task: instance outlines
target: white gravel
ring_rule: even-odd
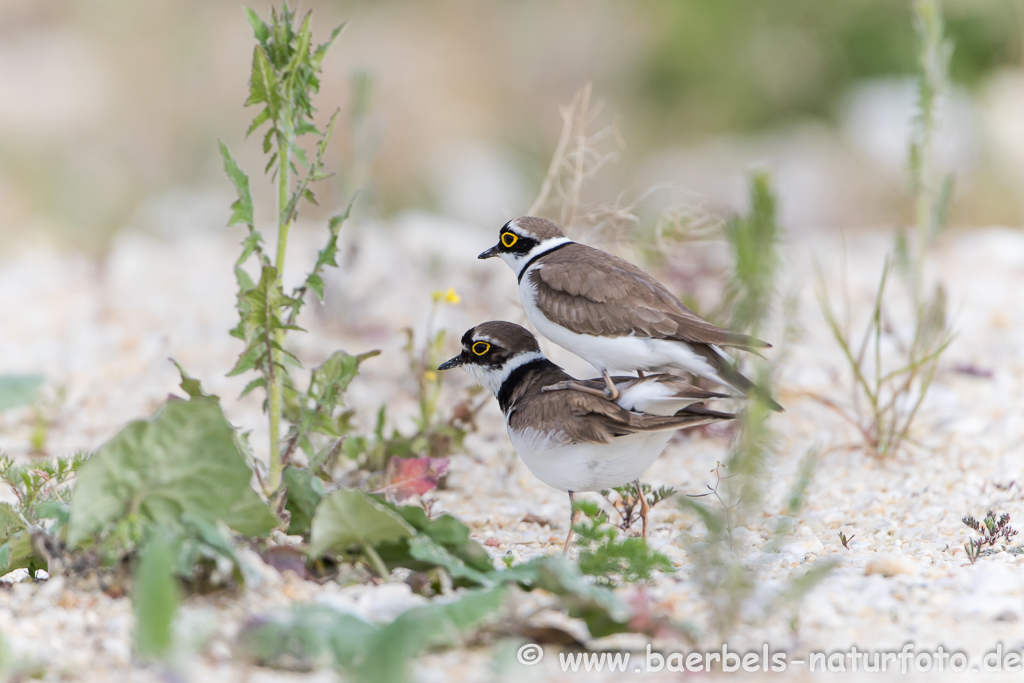
[[[818,558],[837,557],[841,566],[801,603],[739,627],[729,640],[730,649],[786,651],[791,661],[817,651],[902,649],[964,651],[976,667],[999,642],[1004,650],[1024,648],[1024,587],[1020,557],[1003,552],[968,565],[961,546],[971,534],[959,518],[995,509],[1024,526],[1024,316],[1019,312],[1024,283],[1024,233],[999,227],[948,233],[934,251],[929,273],[947,286],[957,338],[945,356],[912,436],[916,444],[889,461],[874,460],[857,447],[856,433],[829,409],[802,395],[809,390],[845,402],[849,380],[815,301],[813,260],[821,261],[834,298],[839,295],[844,257],[856,329],[862,329],[891,234],[801,235],[786,245],[783,293],[797,299],[799,337],[789,348],[777,382],[786,412],[770,418],[777,437],[766,515],[735,531],[737,552],[760,577],[754,602],[767,603],[773,591]],[[171,355],[222,397],[231,420],[254,433],[257,448],[265,441],[257,397],[235,400],[246,379],[223,377],[240,348],[226,332],[234,324],[232,265],[240,232],[216,231],[158,238],[134,233],[121,235],[101,263],[43,244],[0,255],[0,373],[43,373],[51,418],[47,451],[53,455],[97,447],[128,419],[149,415],[177,386]],[[385,225],[368,225],[346,232],[343,267],[332,276],[326,306],[311,304],[295,345],[308,365],[336,350],[383,349],[351,387],[350,399],[366,425],[385,401],[392,415],[408,424],[413,406],[401,328],[412,327],[422,336],[433,290],[455,287],[463,303],[440,308],[435,323],[449,330],[451,353],[465,328],[491,318],[523,322],[512,275],[503,264],[477,261],[474,256],[493,242],[496,231],[412,213]],[[0,586],[0,633],[18,660],[38,663],[44,680],[158,680],[162,672],[132,661],[130,601],[69,586],[59,578]],[[496,558],[510,551],[517,561],[560,551],[567,515],[565,496],[534,479],[511,452],[496,405],[488,404],[464,454],[451,460],[448,490],[437,492],[437,507],[461,517]],[[319,602],[381,622],[423,601],[402,584],[343,587],[279,575],[248,554],[260,577],[244,594],[191,597],[181,612],[183,680],[334,680],[334,673],[288,674],[250,668],[232,658],[234,636],[245,619],[298,602]],[[528,670],[515,663],[514,646],[500,644],[427,655],[416,667],[424,681],[513,679],[619,680],[611,675],[562,674],[552,646],[542,664]],[[708,617],[694,570],[678,539],[684,533],[703,533],[691,517],[665,503],[654,510],[653,541],[681,570],[649,587],[653,612],[700,623]],[[726,453],[726,438],[713,432],[675,439],[644,480],[697,493],[714,480],[709,472]],[[772,533],[805,452],[816,444],[823,452],[792,535],[777,543]],[[0,413],[0,450],[28,460],[33,413],[21,408]],[[289,266],[295,276],[312,259],[320,235],[302,226],[296,229]],[[441,400],[448,406],[470,385],[467,377],[453,373]],[[549,345],[547,350],[574,373],[589,373],[588,365]],[[643,649],[646,641],[632,637],[608,642]],[[791,678],[817,678],[803,667],[792,665]],[[522,522],[526,512],[551,521],[550,526]],[[721,643],[706,635],[699,648],[720,651]],[[955,370],[969,366],[992,374],[983,378]],[[855,539],[845,550],[837,539],[840,530]],[[657,643],[668,650],[691,647],[669,640]],[[780,325],[764,336],[780,341]],[[933,671],[909,679],[942,678]],[[677,679],[663,671],[649,680]]]

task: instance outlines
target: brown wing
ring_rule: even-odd
[[[542,258],[539,266],[528,275],[537,289],[537,306],[547,317],[557,319],[567,328],[579,334],[610,336],[638,336],[745,348],[768,347],[767,343],[748,336],[722,329],[700,318],[685,306],[654,278],[629,262],[602,251],[580,244],[572,244]]]
[[[570,389],[535,394],[521,405],[516,406],[508,417],[509,427],[517,431],[527,429],[532,426],[558,424],[560,428],[560,440],[567,444],[574,443],[608,443],[617,437],[637,432],[671,430],[732,418],[731,414],[708,411],[699,406],[692,412],[685,410],[673,416],[657,416],[631,412],[602,397]]]
[[[730,395],[702,389],[691,384],[683,378],[667,373],[660,373],[656,374],[648,374],[643,377],[612,375],[612,380],[620,391],[625,392],[637,384],[647,382],[657,382],[668,385],[675,391],[674,396],[681,399],[708,400],[722,398],[734,398]],[[590,388],[604,390],[606,386],[605,379],[602,377],[584,380],[573,380],[580,384]]]

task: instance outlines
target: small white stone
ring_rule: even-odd
[[[887,578],[904,574],[916,574],[917,570],[914,562],[908,557],[904,555],[881,555],[874,558],[868,562],[865,568],[865,575],[870,575],[877,574]]]

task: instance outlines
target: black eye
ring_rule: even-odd
[[[473,344],[471,348],[472,352],[476,355],[481,356],[487,353],[490,349],[490,344],[482,341],[478,341]]]
[[[510,248],[514,246],[518,240],[518,236],[511,232],[506,232],[501,235],[500,240],[503,246],[507,248]]]

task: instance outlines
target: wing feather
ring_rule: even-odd
[[[703,320],[684,305],[660,283],[647,273],[629,262],[602,251],[575,243],[542,258],[528,276],[537,289],[537,306],[546,317],[561,320],[566,328],[579,334],[610,336],[636,336],[746,348],[769,347],[767,343],[746,335],[725,330]]]
[[[661,416],[629,411],[613,402],[599,396],[570,389],[534,394],[530,400],[516,406],[508,417],[509,427],[514,430],[526,430],[540,424],[549,425],[558,424],[557,440],[563,443],[609,443],[617,437],[638,432],[672,430],[732,418],[731,414],[705,410],[698,405],[691,413],[686,408],[671,416]]]

